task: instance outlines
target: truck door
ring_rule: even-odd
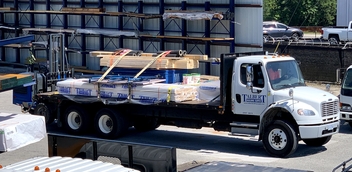
[[[234,85],[232,88],[232,96],[236,98],[233,99],[234,104],[233,113],[237,114],[252,115],[260,115],[268,105],[267,94],[268,83],[264,80],[262,65],[257,64],[242,63],[236,70],[233,80]],[[246,75],[246,68],[249,64],[253,66],[253,89],[247,89],[246,86],[247,82]]]
[[[350,22],[347,30],[347,37],[346,41],[348,41],[352,40],[352,22]]]

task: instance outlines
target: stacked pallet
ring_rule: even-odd
[[[24,84],[32,82],[32,76],[28,74],[0,74],[0,91],[5,90],[7,90],[15,87],[24,85]]]
[[[208,60],[208,55],[188,54],[184,54],[181,56],[168,56],[160,58],[153,63],[149,68],[152,69],[194,69],[199,68],[199,60]],[[136,56],[132,55],[127,55],[118,63],[116,67],[127,68],[134,68],[141,69],[153,60],[158,54],[156,53],[141,53]],[[110,67],[119,56],[114,56],[114,52],[108,51],[91,51],[89,56],[100,58],[100,66],[104,66]]]

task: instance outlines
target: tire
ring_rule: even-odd
[[[128,121],[120,114],[110,109],[106,108],[97,112],[97,113],[94,120],[94,124],[96,133],[102,138],[113,139],[118,137],[122,135],[127,131],[128,127]]]
[[[265,43],[269,41],[270,37],[269,35],[263,35],[263,42]]]
[[[305,144],[309,146],[313,146],[316,147],[322,146],[327,143],[329,142],[332,137],[333,136],[326,136],[326,137],[311,139],[302,139]]]
[[[43,116],[45,119],[46,126],[47,125],[51,124],[54,120],[54,116],[55,114],[53,112],[52,108],[49,108],[46,104],[42,103],[39,103],[35,108],[33,114],[41,116]]]
[[[299,37],[300,37],[298,33],[294,33],[291,35],[291,39],[295,42],[298,42],[299,41]]]
[[[73,105],[75,106],[71,106],[66,109],[64,117],[64,126],[66,130],[70,133],[77,135],[85,133],[89,129],[90,121],[89,119],[90,117],[86,110],[85,110],[81,107],[77,105]]]
[[[291,125],[285,122],[280,120],[276,120],[264,131],[263,142],[264,147],[268,154],[274,156],[283,158],[288,156],[295,152],[298,146],[298,142],[297,135],[295,131],[291,126]]]
[[[339,38],[336,36],[331,36],[331,38],[330,36],[328,40],[330,44],[331,45],[338,45],[339,43]]]
[[[143,119],[134,122],[134,128],[139,131],[147,131],[154,130],[160,126],[160,124],[158,122],[157,118],[141,118]]]

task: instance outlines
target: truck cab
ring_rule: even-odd
[[[331,138],[331,136],[339,131],[339,117],[338,98],[328,92],[318,89],[306,86],[297,61],[293,57],[276,55],[277,54],[269,55],[271,54],[237,58],[234,67],[234,73],[239,73],[239,75],[234,74],[232,80],[233,85],[232,90],[232,112],[237,115],[254,116],[260,116],[258,130],[259,136],[262,140],[268,153],[271,154],[288,151],[285,146],[291,147],[293,152],[297,146],[297,141],[302,140],[308,145],[313,146],[321,146],[328,142]],[[232,132],[236,132],[240,125],[250,128],[251,124],[243,124],[233,125]],[[276,75],[271,73],[276,71]]]
[[[342,120],[349,123],[349,124],[352,128],[352,66],[349,66],[346,70],[341,84],[341,88],[339,97],[340,99],[340,106],[341,120]]]

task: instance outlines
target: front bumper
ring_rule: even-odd
[[[337,121],[336,121],[332,123],[318,125],[310,126],[299,126],[299,132],[302,139],[318,138],[332,135],[339,132],[340,123],[338,119]]]
[[[352,112],[350,112],[340,111],[341,116],[340,117],[341,120],[352,121]]]

